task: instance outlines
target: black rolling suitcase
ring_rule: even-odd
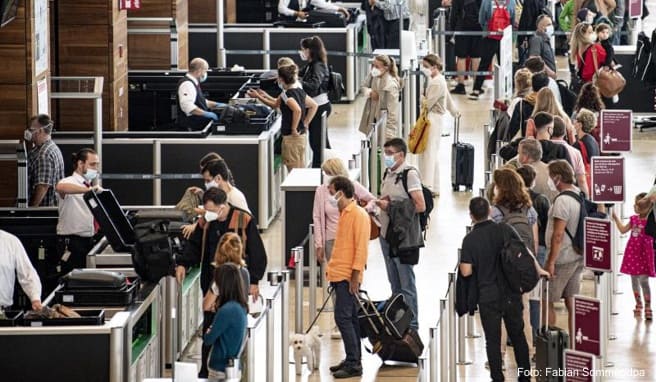
[[[452,146],[452,155],[451,178],[453,191],[459,191],[460,186],[464,186],[466,190],[472,191],[474,170],[474,147],[472,144],[459,142],[460,117],[456,117],[455,121],[454,136],[454,142]]]
[[[563,355],[564,349],[569,348],[569,336],[567,332],[559,328],[548,325],[548,308],[543,326],[542,321],[542,313],[540,313],[540,323],[538,333],[535,340],[536,353],[536,369],[539,371],[537,379],[538,382],[548,382],[563,381],[563,378],[552,374],[558,374],[556,373],[547,374],[548,369],[555,371],[564,369],[564,364]],[[539,285],[544,296],[546,289],[546,299],[541,299],[542,303],[548,303],[548,281],[546,281],[546,285],[544,289],[542,280]]]

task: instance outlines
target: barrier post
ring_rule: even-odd
[[[489,154],[487,149],[489,145],[490,135],[490,124],[484,124],[483,127],[483,139],[484,165],[484,169],[488,169],[489,167],[490,158],[488,154]]]
[[[466,334],[466,326],[467,320],[466,316],[462,316],[457,318],[457,335],[458,337],[457,342],[458,356],[457,365],[469,365],[473,363],[466,360],[466,344],[465,340]]]
[[[412,82],[411,78],[412,64],[413,60],[411,60],[410,67],[404,71],[404,75],[405,79],[404,81],[405,85],[403,88],[402,107],[402,120],[400,124],[400,130],[399,132],[402,138],[407,141],[407,134],[409,133],[410,125],[411,91],[409,83]]]
[[[274,381],[274,373],[275,345],[275,315],[273,311],[274,299],[268,298],[266,300],[266,315],[267,313],[266,322],[266,329],[267,333],[266,344],[267,353],[266,354],[267,381]],[[249,369],[249,374],[255,374],[253,369]]]
[[[439,344],[440,354],[440,381],[444,382],[449,380],[449,357],[450,351],[449,344],[449,328],[448,324],[449,318],[447,311],[447,307],[448,299],[440,299],[440,320],[439,324],[440,338]],[[453,372],[455,375],[455,370]]]
[[[480,333],[479,335],[476,331],[476,323],[474,319],[474,315],[469,315],[469,314],[465,317],[467,317],[467,333],[466,338],[471,339],[480,338]]]
[[[613,367],[615,364],[609,361],[607,355],[608,341],[615,338],[610,333],[610,308],[608,299],[609,297],[609,284],[608,280],[610,276],[608,273],[595,273],[595,297],[601,301],[600,323],[601,329],[601,353],[602,365],[605,367]]]
[[[250,382],[255,382],[255,345],[254,332],[255,328],[248,328],[247,349],[247,381]]]
[[[437,337],[438,335],[438,327],[430,327],[429,330],[429,381],[434,382],[438,381],[438,347],[439,345]]]
[[[457,367],[456,358],[456,327],[455,298],[455,286],[456,276],[455,272],[451,272],[448,274],[449,282],[448,302],[447,309],[449,328],[448,332],[449,344],[449,369],[452,371],[449,376],[449,382],[456,382],[456,365]]]
[[[226,68],[226,55],[224,43],[224,4],[222,0],[216,0],[216,8],[217,32],[216,36],[217,40],[217,68]]]
[[[417,74],[409,74],[409,86],[410,98],[409,115],[408,128],[404,135],[404,139],[408,139],[408,135],[414,124],[417,118]],[[410,62],[411,73],[417,69],[418,64],[416,60],[412,59]]]
[[[282,321],[281,326],[281,365],[282,381],[289,381],[289,305],[289,271],[284,269],[281,273],[282,290],[281,295],[281,305],[282,309],[281,318]]]
[[[325,110],[321,115],[321,143],[320,141],[321,147],[320,151],[321,159],[321,163],[322,163],[326,160],[325,151],[327,144],[328,139],[327,132],[327,113]]]
[[[303,281],[303,270],[304,262],[303,264],[304,248],[299,246],[292,249],[295,263],[295,333],[303,333]]]
[[[309,238],[308,242],[309,250],[309,259],[308,257],[309,265],[309,314],[310,312],[309,318],[312,319],[313,315],[316,314],[317,309],[316,305],[317,275],[317,261],[315,253],[314,242],[314,225],[310,223],[309,228]]]
[[[379,146],[378,141],[378,133],[376,123],[372,123],[372,128],[370,138],[369,167],[370,165],[369,174],[369,189],[372,194],[378,195],[378,165],[379,161],[378,154],[378,150]]]
[[[361,140],[360,168],[361,174],[360,178],[360,182],[366,189],[370,189],[370,181],[369,172],[370,168],[369,163],[370,155],[369,150],[371,150],[370,143],[368,139]]]
[[[436,20],[437,30],[438,33],[437,38],[439,51],[439,55],[443,60],[446,56],[446,36],[444,33],[446,30],[446,8],[438,8],[438,19]]]

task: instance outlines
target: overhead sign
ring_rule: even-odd
[[[591,182],[590,189],[591,201],[599,203],[620,203],[625,201],[625,181],[624,177],[625,165],[625,158],[621,157],[591,157]]]
[[[612,236],[611,232],[612,226],[609,220],[586,217],[584,223],[584,255],[585,267],[592,270],[604,272],[612,272]]]
[[[600,116],[600,137],[601,143],[600,148],[602,152],[609,153],[630,152],[631,148],[633,124],[632,110],[602,110]]]
[[[596,376],[594,371],[597,369],[597,360],[594,355],[569,349],[564,350],[564,363],[565,373],[564,382],[596,382],[598,378]]]
[[[49,39],[49,29],[48,0],[36,0],[33,2],[34,10],[34,27],[33,31],[34,35],[34,77],[38,76],[49,68],[49,56],[48,47],[50,42]]]
[[[629,0],[628,3],[628,8],[629,17],[632,18],[641,18],[643,13],[643,0]]]
[[[601,300],[584,296],[576,295],[574,298],[574,342],[574,350],[580,351],[592,354],[600,357],[602,349],[602,340],[601,321],[602,317],[601,310]]]

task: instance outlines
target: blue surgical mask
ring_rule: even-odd
[[[98,175],[98,171],[94,169],[87,169],[87,170],[84,175],[83,175],[86,180],[90,182],[94,180]]]
[[[199,80],[202,83],[206,81],[208,77],[207,72],[203,73],[203,74]]]
[[[393,167],[396,162],[395,158],[394,160],[394,155],[385,155],[383,156],[384,160],[384,163],[387,168],[389,168]]]

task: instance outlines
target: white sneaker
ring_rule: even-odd
[[[333,328],[330,335],[331,339],[337,340],[341,340],[342,338],[341,333],[337,327],[333,327]]]

